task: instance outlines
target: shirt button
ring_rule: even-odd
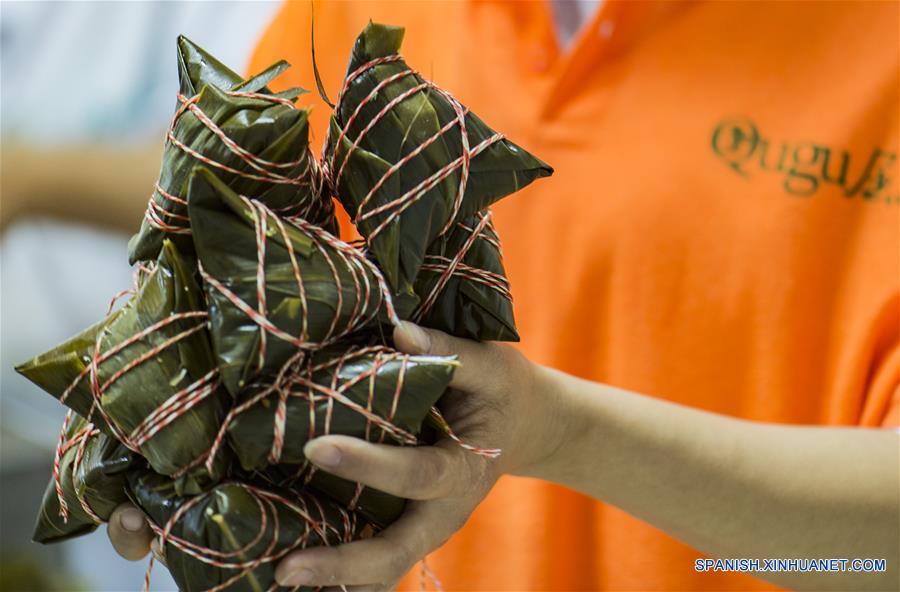
[[[599,27],[598,32],[601,37],[605,39],[610,39],[614,31],[615,25],[611,20],[605,20],[601,22]]]
[[[546,73],[550,68],[552,64],[552,57],[550,51],[544,46],[535,44],[530,49],[529,54],[530,68],[536,73]]]

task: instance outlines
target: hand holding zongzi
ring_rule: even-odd
[[[445,542],[465,521],[503,473],[531,473],[535,464],[559,444],[553,439],[564,435],[545,428],[555,426],[552,397],[541,397],[539,369],[511,347],[498,344],[486,344],[455,338],[435,330],[427,330],[404,322],[395,332],[395,344],[403,351],[418,355],[456,354],[462,363],[450,383],[453,390],[441,400],[447,418],[456,434],[442,438],[435,445],[410,448],[385,446],[343,436],[324,436],[309,442],[304,449],[307,457],[323,471],[414,501],[415,505],[374,539],[347,544],[338,549],[309,549],[293,553],[280,564],[275,576],[282,585],[394,585],[416,562]],[[502,448],[503,454],[492,460],[481,454],[471,454],[472,446],[458,441]]]

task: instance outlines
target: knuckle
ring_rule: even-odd
[[[513,348],[497,344],[487,344],[485,351],[485,357],[488,363],[497,368],[505,368],[509,373],[514,374],[522,370],[520,356],[519,352]]]
[[[430,496],[447,489],[447,485],[452,481],[450,467],[446,454],[443,450],[435,448],[430,450],[429,458],[414,471],[409,474],[410,482],[409,488],[413,495],[422,496]]]
[[[488,464],[483,457],[472,454],[464,457],[465,464],[468,471],[468,476],[464,479],[459,480],[466,488],[466,492],[471,491],[474,487],[479,487],[488,482]]]
[[[434,355],[451,355],[454,351],[449,337],[445,334],[439,331],[427,329],[422,329],[427,337],[428,346],[426,349],[427,353]]]
[[[341,566],[347,563],[346,554],[342,551],[340,547],[336,547],[333,553],[323,556],[314,556],[308,557],[306,562],[303,563],[303,568],[311,572],[311,580],[319,585],[331,586],[339,583],[344,574],[342,573]]]
[[[486,375],[483,384],[483,394],[490,395],[489,400],[499,403],[507,399],[512,392],[521,390],[524,383],[528,382],[532,372],[530,362],[515,348],[499,344],[486,344],[481,357],[484,369],[488,369],[490,373]]]
[[[455,446],[450,449],[442,449],[445,465],[444,473],[438,482],[444,497],[461,497],[471,494],[474,489],[479,488],[485,479],[485,466],[482,457],[466,452]]]
[[[407,545],[401,543],[396,546],[388,561],[389,571],[398,579],[407,572],[416,560],[415,555]]]
[[[358,565],[362,559],[356,551],[356,546],[349,547],[345,545],[340,545],[334,548],[334,553],[323,554],[323,561],[313,569],[328,576],[334,581],[340,579],[345,579],[354,565]]]

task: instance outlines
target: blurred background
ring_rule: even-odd
[[[240,73],[244,71],[254,44],[279,4],[275,2],[161,1],[149,2],[0,2],[0,305],[0,568],[0,591],[72,590],[107,591],[140,590],[147,561],[128,563],[113,553],[103,528],[76,541],[43,546],[30,542],[32,528],[50,473],[53,451],[65,413],[62,405],[14,372],[13,367],[103,318],[110,297],[132,283],[126,250],[127,237],[137,230],[158,171],[164,133],[174,110],[177,87],[176,36],[183,33]],[[165,568],[154,569],[151,590],[176,590]]]

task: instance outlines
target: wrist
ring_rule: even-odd
[[[571,459],[571,455],[567,450],[570,446],[573,434],[579,431],[578,414],[573,412],[570,398],[567,393],[566,384],[567,375],[559,371],[532,363],[530,396],[526,400],[526,414],[531,421],[523,422],[527,427],[521,438],[521,447],[525,452],[520,462],[509,471],[511,474],[548,480],[565,464]]]

